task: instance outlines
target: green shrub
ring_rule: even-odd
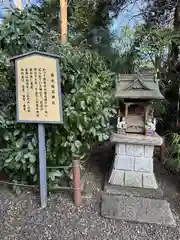
[[[178,133],[174,133],[170,136],[169,143],[169,155],[166,163],[170,170],[178,172],[180,169],[180,135]]]
[[[40,31],[34,27],[35,23],[30,21],[25,35],[23,24],[24,24],[24,13],[27,18],[33,19],[39,23],[37,16],[34,17],[33,13],[26,10],[19,16],[17,12],[12,18],[16,17],[19,21],[13,21],[10,17],[0,28],[0,33],[11,30],[12,39],[10,36],[8,43],[1,36],[0,45],[2,49],[1,59],[4,59],[4,55],[9,56],[16,54],[21,54],[21,48],[27,51],[37,47],[28,39],[32,34],[42,39],[38,45],[38,49],[55,53],[60,55],[60,63],[62,87],[64,125],[46,125],[47,166],[56,167],[70,164],[73,158],[85,159],[94,143],[108,139],[110,130],[109,121],[112,116],[116,113],[112,103],[113,96],[114,74],[109,71],[104,60],[97,54],[93,52],[68,45],[62,47],[60,44],[56,34],[51,35],[50,33],[42,36]],[[1,152],[3,152],[0,161],[0,169],[6,172],[10,178],[18,181],[32,183],[38,181],[38,154],[37,125],[33,124],[20,124],[15,122],[15,103],[9,103],[9,105],[4,107],[0,114],[0,127],[2,147]],[[15,82],[13,66],[9,66],[7,61],[0,64],[5,67],[0,68],[0,74],[8,75],[7,82],[4,86],[7,89],[11,89],[15,92]],[[48,183],[50,188],[58,184],[60,180],[66,173],[55,168],[48,169]],[[14,43],[19,38],[19,50],[13,51]],[[42,31],[43,25],[44,24],[39,24]],[[17,23],[19,31],[17,33]]]

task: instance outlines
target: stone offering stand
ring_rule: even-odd
[[[151,188],[156,189],[158,188],[155,177],[153,171],[153,159],[154,145],[162,145],[162,139],[155,132],[155,136],[144,136],[136,134],[128,134],[123,137],[118,134],[112,134],[111,141],[116,143],[116,147],[115,158],[113,168],[109,179],[109,183],[122,186],[134,187],[147,188]]]
[[[162,138],[155,132],[156,126],[156,121],[153,109],[151,105],[151,100],[164,99],[160,92],[157,80],[154,73],[147,73],[143,74],[121,74],[116,85],[116,91],[115,96],[117,100],[119,112],[117,123],[117,131],[111,135],[111,142],[115,144],[115,155],[114,162],[105,182],[104,193],[102,197],[102,203],[101,214],[105,217],[123,220],[133,221],[154,223],[158,224],[173,225],[175,224],[169,205],[163,198],[162,192],[159,188],[153,170],[153,160],[154,146],[161,146],[163,142]]]

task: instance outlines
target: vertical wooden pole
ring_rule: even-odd
[[[76,206],[79,207],[81,203],[82,198],[81,195],[81,187],[80,170],[80,161],[78,160],[73,160],[72,167],[73,174],[74,192],[74,201]],[[67,0],[60,0],[60,31],[61,43],[63,44],[67,42],[68,34],[68,29],[67,12]]]
[[[22,0],[16,0],[16,5],[19,10],[22,10]]]
[[[73,160],[72,169],[73,173],[74,189],[74,201],[76,206],[79,207],[81,203],[82,198],[81,195],[81,187],[80,172],[80,161],[78,160]]]
[[[68,29],[67,22],[68,24],[67,19],[67,0],[60,0],[60,29],[61,43],[63,44],[67,42],[67,36],[68,32],[67,34]]]

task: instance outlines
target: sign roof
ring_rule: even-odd
[[[35,50],[36,51],[33,51],[23,54],[15,56],[10,59],[10,61],[15,60],[26,57],[33,55],[38,55],[45,56],[58,59],[60,56],[58,55],[45,52],[43,52]]]

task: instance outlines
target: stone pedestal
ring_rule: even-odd
[[[116,150],[114,162],[110,176],[108,181],[110,184],[122,186],[144,188],[156,189],[158,188],[155,177],[153,171],[153,154],[155,145],[161,145],[163,141],[161,137],[157,133],[153,136],[146,136],[138,134],[128,134],[124,136],[117,134],[112,134],[111,141],[116,143]]]
[[[152,223],[170,226],[175,226],[176,224],[168,202],[163,199],[163,192],[158,186],[153,171],[153,156],[154,146],[161,145],[163,141],[161,137],[156,134],[153,136],[148,136],[132,134],[128,134],[124,136],[116,134],[113,134],[111,138],[112,142],[116,143],[116,153],[112,170],[107,182],[105,181],[104,191],[102,195],[101,214],[104,217],[118,220],[122,220],[145,223]]]

